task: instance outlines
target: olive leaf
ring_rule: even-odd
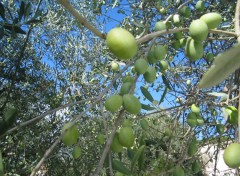
[[[5,21],[5,10],[3,5],[0,1],[0,15]]]
[[[149,111],[150,110],[154,110],[155,108],[150,106],[150,105],[141,104],[142,109]]]
[[[150,93],[145,87],[141,86],[140,88],[142,93],[145,97],[146,98],[151,102],[155,101],[154,100],[151,94]]]
[[[124,165],[126,164],[122,162],[117,160],[113,160],[112,163],[112,165],[113,169],[127,175],[131,175],[131,171]]]
[[[219,101],[219,102],[227,100],[228,96],[228,94],[219,92],[211,92],[207,94],[209,94],[209,95],[217,97],[221,97]]]
[[[163,102],[168,90],[168,88],[166,86],[159,102],[159,105]]]
[[[22,0],[20,7],[20,9],[18,15],[19,20],[20,22],[24,14],[25,6],[25,4]]]
[[[235,46],[223,53],[217,56],[209,70],[206,72],[202,78],[199,83],[199,88],[208,88],[218,84],[225,79],[232,73],[237,69],[240,67],[240,45],[236,45],[238,46]]]
[[[0,175],[3,175],[4,174],[3,169],[3,163],[2,152],[0,150]]]

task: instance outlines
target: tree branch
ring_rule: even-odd
[[[137,42],[139,44],[147,42],[152,39],[156,37],[157,37],[161,36],[165,34],[171,34],[179,32],[188,32],[189,30],[189,28],[177,28],[175,29],[165,30],[151,33],[147,35],[143,36],[143,37],[138,39]],[[237,34],[233,32],[231,32],[220,30],[209,30],[209,33],[224,35],[235,37],[237,37]]]
[[[239,18],[240,4],[240,0],[238,0],[237,3],[235,13],[235,33],[237,34],[238,38],[238,43],[240,43],[240,31]]]
[[[239,17],[240,5],[240,0],[238,0],[236,5],[235,16],[235,32],[238,38],[237,37],[238,43],[240,43],[240,28],[239,19],[240,21]],[[238,141],[240,144],[240,97],[239,95],[238,107]],[[240,88],[238,93],[239,94],[240,94]],[[238,72],[240,71],[238,70],[237,70]]]
[[[68,0],[59,0],[59,3],[67,9],[78,21],[79,22],[83,25],[88,29],[94,33],[94,34],[102,39],[106,39],[106,35],[102,33],[97,29],[89,23],[88,22],[83,16],[81,16],[69,2]]]

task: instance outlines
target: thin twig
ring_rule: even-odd
[[[78,21],[79,22],[83,25],[88,29],[91,31],[97,36],[103,39],[106,39],[106,35],[103,33],[102,33],[97,29],[89,23],[88,22],[83,16],[81,16],[69,2],[68,0],[59,0],[59,3],[63,5]]]

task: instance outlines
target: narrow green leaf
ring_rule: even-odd
[[[232,73],[237,69],[240,67],[240,45],[236,45],[238,46],[235,46],[223,53],[217,56],[212,65],[202,78],[199,83],[199,88],[208,88],[218,84],[225,79]]]
[[[27,24],[36,23],[34,24],[41,22],[41,20],[33,19],[31,19],[26,22],[24,23]]]
[[[137,162],[144,151],[145,147],[145,145],[144,145],[140,147],[134,155],[133,159],[131,161],[131,169],[132,171],[136,163]]]
[[[143,95],[151,102],[154,100],[152,96],[149,92],[145,87],[141,86],[140,88]]]
[[[145,156],[144,152],[142,152],[138,160],[138,167],[140,171],[143,170],[144,170]]]
[[[2,27],[0,27],[0,40],[3,38],[4,34],[4,28]]]
[[[2,152],[0,150],[0,176],[3,176],[4,173],[3,168],[4,170],[3,165]]]
[[[147,110],[154,110],[155,108],[148,105],[142,104],[141,105],[142,109]]]
[[[168,89],[172,90],[172,86],[171,86],[169,81],[164,75],[162,76],[163,82],[167,87]]]
[[[38,18],[38,17],[44,15],[42,13],[44,12],[42,10],[38,10],[34,16],[33,18],[35,19]],[[48,13],[47,11],[46,14]]]
[[[169,88],[165,87],[164,91],[159,102],[159,105],[163,102],[165,97],[167,93],[167,89]]]
[[[26,6],[24,14],[25,19],[27,19],[30,14],[31,8],[31,4],[29,2]]]
[[[112,165],[113,169],[127,175],[131,175],[131,171],[127,168],[123,162],[117,160],[113,160],[112,163]]]
[[[129,148],[127,150],[127,155],[130,160],[132,160],[134,156],[135,153],[133,149]]]
[[[18,18],[20,22],[22,18],[24,13],[25,7],[25,3],[22,1],[21,3],[19,12],[18,17]]]
[[[3,5],[0,1],[0,15],[5,21],[5,10]]]
[[[4,27],[4,28],[9,30],[15,32],[15,33],[26,34],[26,32],[20,28],[20,27],[9,24],[5,24]]]

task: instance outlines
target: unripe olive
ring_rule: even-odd
[[[173,22],[176,27],[179,27],[180,25],[180,15],[179,14],[175,14],[173,17]]]
[[[131,58],[136,55],[138,48],[137,44],[134,37],[131,33],[126,30],[122,28],[115,28],[111,30],[110,30],[108,34],[107,33],[106,41],[109,48],[112,53],[116,55],[119,59],[123,60],[127,60]]]
[[[191,111],[197,114],[201,113],[200,112],[200,108],[194,104],[192,104],[191,107]]]
[[[197,41],[202,41],[206,39],[208,34],[208,27],[206,23],[202,20],[201,19],[197,19],[197,20],[192,21],[191,25],[190,23],[189,31],[192,38]]]
[[[122,96],[118,95],[113,95],[107,99],[105,103],[105,107],[108,111],[112,112],[116,112],[122,105],[123,101]]]
[[[231,144],[225,149],[223,157],[226,164],[227,165],[231,168],[236,168],[240,167],[240,144],[238,143],[233,143]]]
[[[119,71],[119,67],[120,68],[118,63],[116,62],[112,62],[111,65],[111,69],[115,72]]]
[[[166,24],[162,21],[160,21],[156,23],[154,29],[156,31],[160,31],[168,29],[167,28]]]
[[[132,114],[138,114],[140,112],[141,108],[141,104],[138,99],[138,97],[137,99],[134,95],[130,94],[125,94],[123,97],[123,103],[124,109],[128,112]]]
[[[199,12],[203,11],[205,7],[204,3],[205,2],[200,0],[196,3],[196,7],[195,5],[197,11]]]
[[[191,15],[191,11],[190,7],[186,6],[185,6],[181,8],[179,12],[183,17],[189,18]]]
[[[77,143],[78,138],[79,136],[79,132],[76,125],[71,126],[71,123],[67,123],[63,126],[62,130],[62,134],[63,132],[64,134],[62,138],[62,141],[65,145],[69,146],[74,144]]]
[[[122,151],[123,150],[123,146],[119,143],[119,134],[120,133],[116,132],[113,139],[112,143],[110,147],[113,152],[117,152],[117,153]]]
[[[119,141],[122,146],[129,148],[133,146],[134,142],[134,133],[132,128],[130,127],[124,127],[120,129],[119,134]]]
[[[81,148],[79,146],[75,146],[72,153],[73,158],[76,159],[80,157],[81,155]]]
[[[134,78],[128,75],[124,77],[123,78],[123,83],[129,82],[132,83],[134,82]]]
[[[156,77],[156,71],[154,67],[150,66],[149,66],[147,70],[144,74],[144,78],[146,82],[151,83],[153,83],[155,81]]]
[[[120,91],[120,95],[128,94],[132,86],[132,83],[130,82],[126,82],[122,84]]]
[[[164,59],[167,53],[167,49],[166,46],[162,45],[156,45],[154,49],[154,53],[155,57],[157,60],[161,60]]]
[[[188,58],[192,61],[196,61],[196,60],[201,58],[203,55],[204,51],[202,43],[194,40],[192,39],[188,39],[186,43],[185,49],[185,53]]]
[[[208,13],[200,17],[202,18],[199,19],[203,20],[207,25],[209,30],[210,29],[213,29],[217,27],[222,21],[222,16],[220,14],[213,12],[212,13]]]
[[[152,47],[149,51],[147,55],[147,59],[149,63],[149,64],[153,64],[157,62],[157,58],[155,56],[155,46],[152,46]]]
[[[137,60],[136,61],[134,65],[135,67],[135,71],[139,74],[143,74],[147,71],[148,65],[147,61],[145,59],[141,58]]]

